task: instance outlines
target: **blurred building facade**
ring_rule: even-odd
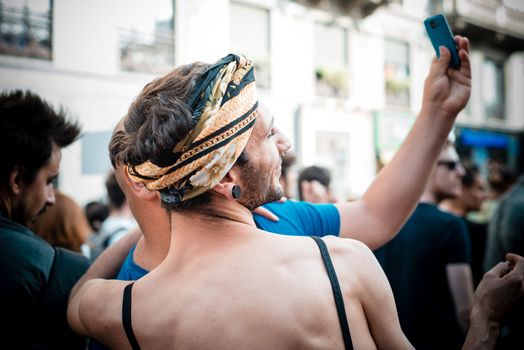
[[[470,160],[479,166],[482,172],[486,175],[490,163],[500,164],[514,171],[524,172],[524,1],[477,0],[431,1],[432,11],[446,13],[451,25],[455,32],[468,36],[474,49],[471,56],[473,69],[472,94],[470,102],[458,121],[456,131],[456,143],[462,158]]]
[[[293,141],[299,165],[317,164],[329,168],[333,176],[332,188],[340,197],[362,194],[380,167],[390,159],[406,134],[420,109],[424,80],[434,53],[421,23],[425,17],[438,11],[446,12],[455,32],[470,35],[473,45],[472,59],[474,74],[472,100],[459,119],[457,138],[462,153],[478,162],[496,156],[515,168],[524,166],[522,151],[524,124],[524,13],[503,1],[493,1],[495,19],[477,15],[489,1],[439,1],[231,0],[158,0],[145,2],[133,0],[92,1],[68,0],[0,0],[0,89],[31,89],[55,104],[60,104],[82,122],[84,133],[81,140],[64,151],[59,187],[82,203],[99,198],[104,192],[103,181],[110,166],[107,155],[107,143],[113,128],[144,84],[175,66],[198,60],[212,62],[230,52],[244,53],[255,60],[260,99],[270,107],[280,127]]]

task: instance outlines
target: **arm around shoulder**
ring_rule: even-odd
[[[116,291],[106,286],[121,286],[128,282],[118,281],[109,281],[104,279],[114,278],[117,272],[132,246],[134,245],[141,235],[140,231],[135,231],[130,233],[109,248],[96,260],[85,274],[76,284],[71,292],[67,313],[68,321],[72,329],[79,334],[86,335],[90,335],[88,328],[85,325],[85,320],[89,320],[92,317],[96,317],[106,310],[104,301],[109,299]]]

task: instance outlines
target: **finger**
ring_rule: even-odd
[[[287,201],[288,199],[287,197],[283,196],[279,201],[278,199],[278,203],[283,203]]]
[[[278,222],[279,220],[279,218],[273,213],[267,209],[263,207],[258,207],[252,211],[254,212],[252,213],[259,215],[268,219],[269,220],[274,222]]]
[[[507,253],[509,254],[506,254],[506,258],[512,266],[514,266],[518,264],[520,262],[524,262],[524,257],[521,256],[516,254],[511,253]]]
[[[466,51],[461,49],[459,52],[459,57],[461,61],[459,70],[458,71],[465,76],[469,78],[471,78],[471,66],[470,62],[469,55]]]
[[[460,44],[461,40],[463,37],[459,35],[455,35],[454,38],[454,40],[457,46],[460,47]]]
[[[492,274],[498,277],[501,277],[508,273],[508,272],[510,269],[510,267],[508,263],[506,262],[499,262],[499,263],[487,272],[487,273]]]
[[[465,85],[463,86],[471,87],[471,78],[462,72],[455,69],[450,68],[449,70],[448,68],[448,73],[449,77],[460,84]]]
[[[461,41],[461,43],[460,47],[466,51],[469,55],[470,50],[470,46],[469,39],[467,37],[463,37]]]
[[[458,48],[465,48],[466,42],[465,40],[467,40],[466,37],[464,37],[459,35],[455,35],[454,38],[454,40]]]
[[[440,76],[445,75],[449,66],[449,64],[451,57],[449,50],[445,47],[440,45],[439,50],[440,56],[437,60],[435,65],[434,66],[434,74],[438,76]]]

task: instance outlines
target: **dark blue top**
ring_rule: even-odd
[[[89,266],[88,260],[81,255],[59,248],[54,248],[50,244],[34,234],[27,228],[7,218],[0,213],[0,280],[0,322],[2,329],[0,344],[0,349],[85,349],[85,339],[74,334],[68,325],[66,317],[67,304],[70,292],[75,283],[85,272]]]
[[[468,263],[470,259],[470,247],[466,226],[460,218],[440,210],[435,205],[420,203],[411,217],[395,238],[383,247],[374,252],[388,278],[394,295],[402,329],[416,349],[461,349],[464,339],[464,334],[457,320],[453,301],[446,274],[446,265],[454,263]]]

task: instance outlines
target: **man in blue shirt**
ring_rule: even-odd
[[[402,145],[388,165],[383,169],[362,197],[355,201],[334,204],[314,205],[289,201],[282,204],[270,204],[267,208],[281,218],[277,223],[255,216],[256,223],[259,228],[277,233],[291,235],[332,235],[359,240],[372,249],[378,248],[393,238],[413,211],[421,195],[442,147],[453,125],[456,116],[468,99],[470,90],[469,77],[447,75],[448,67],[440,63],[433,64],[425,83],[424,96],[421,111],[412,129]],[[171,228],[166,211],[161,208],[158,194],[134,183],[130,179],[121,157],[125,134],[121,122],[116,128],[109,146],[111,161],[116,170],[117,179],[125,192],[131,209],[144,235],[139,241],[129,262],[134,261],[144,269],[149,271],[158,265],[165,257],[169,248]],[[284,149],[290,148],[289,140],[275,128],[275,141]],[[128,278],[133,276],[120,274],[119,278]]]
[[[394,162],[382,172],[370,189],[361,200],[355,202],[342,204],[333,206],[340,218],[339,231],[339,236],[361,238],[371,246],[381,244],[395,231],[411,210],[427,178],[431,163],[434,161],[442,143],[451,126],[446,123],[441,129],[434,127],[435,120],[452,122],[458,111],[462,108],[469,93],[469,81],[467,73],[465,77],[458,73],[448,75],[449,52],[442,50],[441,60],[435,61],[426,83],[425,96],[424,100],[427,105],[423,110],[412,132]],[[124,283],[117,281],[93,281],[92,278],[107,278],[119,260],[123,255],[121,251],[112,249],[111,253],[116,253],[115,259],[111,260],[109,266],[103,268],[97,263],[84,277],[77,287],[70,305],[70,321],[80,333],[89,334],[94,334],[104,338],[108,343],[123,344],[125,340],[122,336],[121,324],[118,319],[109,319],[115,311],[121,309],[121,298],[117,297],[122,291]],[[181,242],[178,238],[185,239],[184,231],[191,237],[195,236],[192,230],[195,224],[191,218],[171,212],[171,218],[175,217],[173,223],[174,230],[171,237],[166,237],[171,223],[165,217],[165,212],[159,209],[157,194],[146,189],[143,183],[131,181],[127,173],[120,168],[121,181],[130,181],[125,187],[134,194],[135,210],[135,214],[143,232],[148,238],[141,241],[142,247],[138,246],[134,257],[144,258],[144,252],[149,253],[148,259],[143,259],[144,263],[155,266],[154,258],[163,259],[162,249],[168,249],[168,245],[177,250],[176,255],[169,249],[171,259],[177,259],[182,256],[189,262],[193,257],[192,253],[185,254],[183,245],[177,245]],[[368,304],[367,315],[373,315],[372,320],[390,321],[395,322],[394,310],[390,310],[384,315],[377,316],[385,309],[378,307],[377,303]],[[366,273],[366,266],[359,266],[359,264],[350,264],[355,275],[361,277],[374,275],[385,280],[379,270]],[[238,199],[238,194],[225,187],[231,182],[215,187],[221,191],[220,204],[223,204],[225,200]],[[207,238],[216,238],[211,225],[213,221],[200,221],[200,230],[196,233]],[[161,276],[165,270],[159,268],[137,283],[141,289],[142,281],[150,282],[156,276],[170,285],[173,281],[167,280]],[[356,293],[351,300],[353,301],[374,292],[383,290],[387,283],[382,286],[376,285],[372,288],[366,289],[367,293]],[[115,332],[108,332],[104,324],[100,327],[100,316],[99,311],[106,316],[105,320],[110,322],[119,337],[115,338]],[[245,256],[238,260],[239,266],[250,257],[249,249],[245,249],[243,244],[233,244],[234,249],[242,250]],[[226,206],[217,205],[217,210],[223,210],[212,213],[225,214],[224,218],[228,216],[233,217],[236,211],[225,212],[230,208]],[[136,323],[142,329],[148,331],[154,331],[147,320]],[[274,139],[278,141],[260,141],[261,145],[264,142],[269,144],[273,142],[275,147],[279,142],[286,143],[286,139],[281,136]],[[384,330],[389,327],[381,327],[381,332],[373,332],[376,339],[381,342],[385,339],[382,335]],[[501,271],[494,273],[500,277],[508,270],[508,265],[500,266]],[[111,146],[112,151],[119,147],[114,147],[120,135],[117,130]],[[260,132],[257,140],[266,140],[268,131]],[[278,170],[276,167],[271,171],[272,181],[278,177]],[[248,221],[252,225],[251,216],[248,220],[240,221],[230,220],[237,226]],[[225,225],[220,233],[227,236],[229,230],[232,226]],[[253,236],[258,240],[268,240],[269,234]],[[157,283],[151,283],[147,288],[163,290]],[[180,188],[176,188],[167,195],[179,196]],[[204,246],[212,252],[218,247],[214,244]],[[93,333],[86,327],[97,325],[97,332]],[[172,298],[169,288],[163,291],[164,296]],[[163,309],[157,307],[152,310],[156,312],[153,317],[158,318],[158,313]],[[244,342],[256,338],[256,332],[246,339],[242,338]],[[242,235],[235,235],[239,243],[245,242]],[[131,344],[136,343],[136,338],[133,343],[128,331],[129,327],[125,329]],[[185,284],[181,283],[174,286],[175,290],[181,289]],[[139,301],[149,300],[150,293],[146,292],[147,299],[142,296]],[[461,40],[461,48],[467,47],[467,41]],[[402,335],[399,328],[397,333],[391,335],[397,338]],[[134,109],[135,117],[139,118],[140,110]],[[417,147],[417,152],[413,155],[409,150]],[[384,229],[379,234],[372,234],[377,229]],[[268,259],[265,263],[273,264],[270,254]],[[195,246],[199,249],[203,246],[197,241]],[[206,323],[206,318],[199,318],[199,322]],[[288,299],[296,294],[292,293],[285,295]],[[266,121],[264,123],[268,124],[268,114],[264,113]],[[117,156],[114,160],[116,164],[121,164]],[[190,273],[185,275],[193,279],[194,273]],[[344,243],[331,237],[330,241]],[[280,250],[280,246],[273,245],[273,249]],[[247,178],[256,181],[256,176],[251,176]],[[100,257],[107,261],[108,254]],[[283,241],[281,238],[277,239],[269,239],[273,241]],[[467,56],[463,54],[464,62],[467,62]],[[349,254],[348,257],[355,258],[355,254]],[[399,199],[406,199],[407,194],[407,204]],[[271,273],[274,269],[268,268],[267,272]],[[367,334],[365,330],[356,334]],[[253,209],[256,205],[244,207]],[[209,206],[208,210],[213,211],[214,207]],[[287,259],[286,264],[295,261]],[[277,146],[279,150],[288,148]],[[197,214],[205,216],[205,211]],[[137,259],[139,264],[145,267],[141,261]],[[362,337],[357,337],[357,341],[362,341]],[[276,133],[271,130],[270,137]],[[243,181],[242,186],[250,184]],[[286,246],[285,248],[289,252],[290,246]],[[241,291],[244,297],[250,297]],[[384,326],[384,322],[377,322],[382,326]],[[163,173],[163,175],[170,176],[170,173]],[[467,72],[468,65],[462,73]],[[361,283],[352,284],[358,287]],[[258,293],[265,288],[257,289]],[[410,176],[406,176],[406,168],[408,172]],[[163,204],[167,201],[163,196]],[[312,314],[310,310],[304,314]],[[286,337],[286,341],[294,337]],[[272,302],[279,299],[271,298]],[[258,194],[252,192],[252,197]],[[233,264],[238,259],[233,258]],[[197,271],[206,271],[206,269],[200,269]],[[482,315],[490,317],[489,313]],[[145,343],[151,342],[151,337]],[[205,278],[200,280],[207,283]],[[262,157],[263,152],[257,154]],[[419,183],[419,176],[423,178]],[[228,202],[236,206],[235,202]],[[300,268],[300,264],[293,267]],[[155,180],[154,176],[148,179]],[[111,296],[106,299],[102,296]],[[232,261],[227,259],[229,265]],[[83,322],[84,318],[89,324]],[[289,243],[291,238],[286,238]],[[232,176],[228,181],[236,177]],[[175,199],[170,203],[176,203]],[[173,237],[173,243],[169,242]],[[302,240],[296,238],[296,242]],[[136,253],[142,251],[142,255]],[[258,264],[254,266],[266,266]],[[102,302],[108,299],[108,303]],[[150,211],[146,208],[155,209]],[[97,307],[92,309],[91,305]],[[412,176],[417,180],[413,181]],[[165,196],[167,193],[160,193]],[[128,321],[131,318],[129,313]],[[194,187],[189,187],[190,191]],[[386,194],[386,198],[381,198]],[[363,277],[360,281],[365,281]],[[181,302],[175,298],[176,302]],[[357,325],[357,320],[353,319]],[[369,262],[373,262],[372,258]]]

